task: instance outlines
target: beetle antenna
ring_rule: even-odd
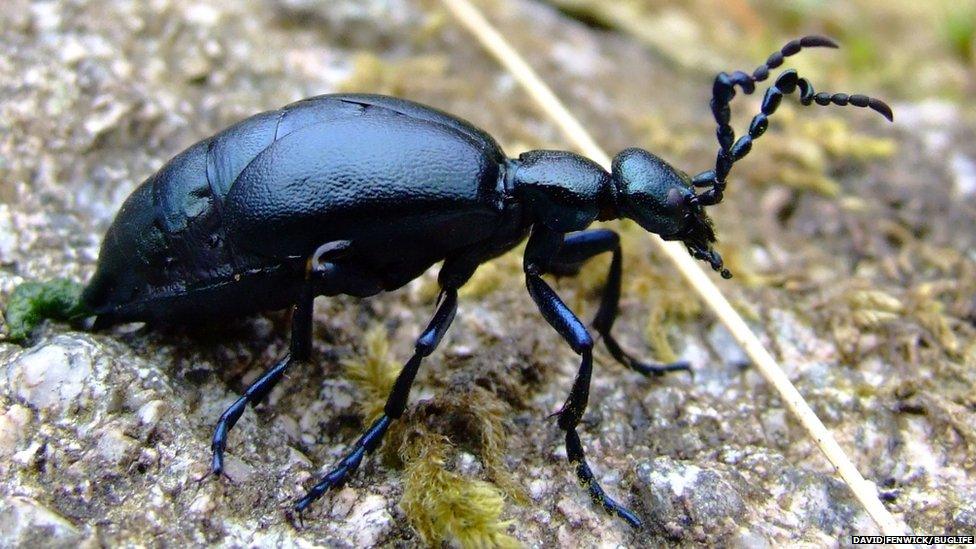
[[[805,106],[815,103],[822,106],[829,105],[867,107],[881,114],[890,121],[894,121],[891,108],[881,100],[858,94],[849,95],[842,93],[814,93],[813,87],[806,79],[798,77],[797,72],[791,68],[782,72],[766,91],[761,104],[761,112],[752,119],[747,134],[735,141],[735,133],[729,123],[731,115],[729,104],[736,94],[737,85],[745,95],[753,93],[757,83],[767,79],[771,70],[782,65],[785,58],[796,54],[804,48],[817,47],[838,48],[837,44],[831,39],[821,36],[812,35],[790,41],[779,50],[770,55],[764,64],[755,69],[751,75],[741,71],[735,71],[730,74],[722,72],[716,76],[713,86],[713,97],[710,104],[713,115],[718,125],[716,134],[720,147],[716,157],[715,168],[696,175],[691,182],[697,187],[709,187],[699,197],[699,202],[704,206],[713,205],[722,201],[727,177],[734,163],[748,154],[752,146],[752,142],[764,133],[768,126],[768,119],[780,105],[783,96],[799,90],[800,103]]]

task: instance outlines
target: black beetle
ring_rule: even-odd
[[[573,273],[589,258],[609,251],[612,255],[607,282],[593,325],[616,360],[646,375],[689,369],[686,363],[652,364],[633,359],[610,334],[618,309],[622,267],[618,234],[608,229],[585,230],[593,221],[629,218],[665,239],[683,241],[690,253],[729,277],[712,245],[716,237],[704,207],[720,203],[732,164],[746,155],[784,96],[798,90],[800,103],[866,106],[892,119],[891,109],[881,101],[860,95],[818,93],[793,70],[784,71],[768,89],[746,135],[734,140],[729,105],[738,88],[748,94],[790,55],[805,47],[837,47],[829,38],[810,36],[789,42],[750,75],[740,71],[715,77],[711,109],[718,124],[719,149],[714,168],[692,178],[647,151],[631,148],[616,155],[610,173],[586,158],[566,151],[531,151],[509,160],[491,136],[456,117],[410,101],[375,95],[323,95],[251,117],[186,149],[136,189],[126,201],[104,239],[96,272],[83,294],[82,303],[96,318],[96,327],[124,321],[175,322],[211,320],[293,306],[290,352],[258,379],[222,414],[213,437],[212,473],[221,474],[227,436],[247,405],[262,401],[291,364],[310,359],[313,298],[319,295],[369,296],[399,288],[442,260],[438,281],[442,290],[433,316],[397,380],[381,416],[365,432],[348,455],[294,506],[300,512],[331,488],[342,485],[365,457],[378,447],[391,422],[402,416],[421,360],[433,352],[455,316],[458,290],[481,264],[509,250],[529,235],[523,263],[528,291],[546,320],[581,357],[579,372],[557,421],[565,432],[568,458],[596,504],[639,527],[637,516],[605,494],[589,468],[576,428],[587,404],[594,341],[585,327],[541,277],[546,273]]]

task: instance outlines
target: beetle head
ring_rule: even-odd
[[[690,177],[685,173],[676,169],[658,157],[642,149],[630,148],[618,153],[612,163],[612,179],[616,194],[617,207],[621,215],[635,221],[645,229],[658,235],[667,240],[681,240],[693,257],[707,262],[726,279],[732,275],[723,266],[722,257],[711,247],[716,239],[711,221],[693,190]]]

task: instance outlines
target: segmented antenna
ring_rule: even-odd
[[[883,101],[860,94],[828,93],[816,93],[809,81],[798,76],[795,70],[789,69],[781,73],[766,91],[761,104],[761,112],[752,119],[747,134],[735,141],[735,133],[729,123],[731,115],[729,104],[736,94],[736,85],[745,94],[752,94],[756,88],[756,83],[768,79],[771,70],[780,67],[786,58],[800,52],[804,48],[821,47],[838,48],[837,44],[829,38],[813,35],[790,41],[779,50],[769,56],[764,64],[755,69],[751,75],[741,71],[719,73],[715,78],[710,106],[717,125],[716,134],[720,147],[716,157],[715,168],[696,175],[692,183],[697,187],[709,187],[698,196],[699,203],[705,206],[719,203],[723,198],[727,177],[734,163],[750,153],[753,141],[762,135],[768,127],[768,117],[774,113],[780,104],[783,96],[798,90],[801,105],[807,106],[813,104],[824,106],[828,105],[866,107],[879,113],[892,122],[893,114],[891,108]]]

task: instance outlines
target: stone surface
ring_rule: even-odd
[[[932,100],[933,86],[915,77],[919,62],[872,61],[886,70],[843,70],[860,57],[828,61],[826,55],[796,58],[820,89],[863,89],[894,100],[897,124],[892,130],[863,112],[789,109],[785,101],[769,132],[735,170],[723,205],[714,211],[724,253],[738,277],[721,283],[866,477],[878,486],[887,507],[919,533],[971,533],[976,526],[973,339],[976,220],[968,201],[976,154],[972,103]],[[436,269],[403,290],[368,300],[320,299],[316,306],[315,365],[295,368],[262,406],[246,411],[230,436],[226,480],[204,478],[213,426],[220,414],[287,347],[287,319],[280,312],[210,327],[154,329],[131,324],[92,334],[46,323],[24,348],[0,339],[0,546],[423,546],[399,503],[403,492],[402,468],[374,456],[341,491],[322,500],[304,517],[303,527],[289,507],[346,450],[364,426],[356,404],[363,398],[348,378],[341,361],[361,354],[364,333],[381,324],[389,332],[391,354],[403,359],[433,308]],[[511,155],[529,148],[569,147],[552,123],[433,1],[10,1],[0,13],[0,310],[11,290],[22,281],[63,277],[84,281],[93,270],[101,238],[123,198],[175,152],[247,115],[337,89],[404,95],[461,115],[495,135]],[[601,348],[581,432],[591,463],[604,489],[633,507],[648,527],[636,533],[593,507],[566,462],[561,433],[547,416],[562,405],[578,359],[538,316],[524,290],[518,256],[499,257],[466,291],[455,326],[417,378],[412,414],[425,404],[448,402],[472,386],[505,411],[507,445],[502,466],[527,493],[526,502],[506,501],[507,531],[527,546],[642,546],[663,544],[761,546],[844,544],[846,535],[876,531],[866,514],[745,357],[632,226],[625,225],[625,297],[616,331],[628,347],[650,356],[661,333],[675,353],[693,363],[694,377],[681,374],[647,380],[615,364]],[[647,13],[682,29],[668,45],[642,39],[631,24],[558,4],[508,0],[491,5],[490,15],[610,151],[644,145],[689,170],[704,169],[714,155],[714,128],[707,107],[712,64],[733,68],[768,53],[748,20],[714,21],[717,16],[698,4]],[[451,459],[461,473],[488,480],[477,446],[453,418],[428,405],[427,421],[459,447]],[[606,261],[598,259],[578,280],[560,279],[555,286],[567,303],[588,319],[596,309]],[[934,63],[942,97],[968,97],[957,62],[927,54],[922,69]],[[874,20],[875,12],[839,18],[807,12],[803,32]],[[858,153],[877,137],[897,146],[897,155],[864,159]],[[826,178],[842,191],[831,197],[801,186]],[[877,17],[896,30],[912,17],[885,12]],[[708,57],[707,72],[675,52]],[[735,103],[736,112],[755,110],[756,100]]]
[[[78,547],[84,539],[81,533],[71,522],[32,499],[13,496],[0,500],[0,529],[3,533],[3,540],[6,545],[15,546],[39,546],[64,548]]]

